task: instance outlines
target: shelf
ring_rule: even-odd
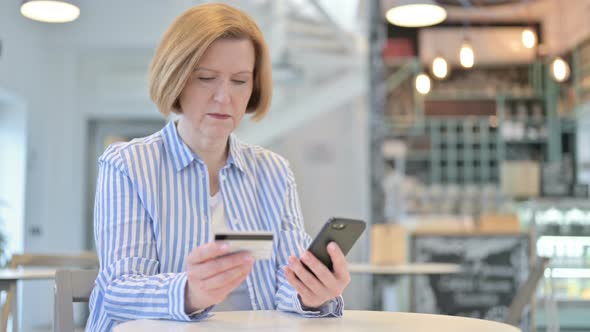
[[[458,92],[439,92],[433,91],[427,95],[426,94],[425,101],[443,101],[447,100],[451,101],[455,100],[462,101],[485,100],[496,100],[496,93],[477,93],[457,91]]]
[[[573,241],[577,243],[579,243],[583,245],[589,245],[590,247],[590,237],[584,236],[574,236],[566,235],[562,236],[546,235],[541,235],[537,241],[537,244],[540,240],[542,242],[546,241],[551,242],[568,242],[568,243]]]
[[[574,304],[575,303],[579,303],[586,304],[586,303],[590,304],[590,299],[586,299],[579,297],[572,297],[556,296],[554,299],[556,302],[564,304],[570,303]],[[552,299],[545,299],[547,298],[540,296],[542,297],[537,297],[537,304],[539,305],[543,305],[546,300],[552,301],[550,300]]]
[[[431,159],[427,156],[416,156],[408,155],[406,158],[406,162],[429,162],[430,160]]]
[[[553,233],[545,232],[542,234],[547,234],[542,236],[548,236],[564,238],[568,239],[572,238],[581,237],[586,237],[590,238],[590,233],[585,232],[572,234],[573,233],[565,233],[557,232]],[[551,223],[550,226],[555,227],[559,227],[562,225],[559,223]],[[541,228],[547,226],[540,226]]]
[[[501,127],[507,123],[518,124],[518,125],[527,126],[540,126],[547,125],[547,123],[546,119],[541,120],[537,120],[529,119],[524,121],[520,120],[515,120],[511,119],[509,120],[505,119],[504,118],[505,124],[502,124],[498,127],[502,128]]]
[[[547,139],[523,139],[521,140],[504,140],[502,141],[506,144],[545,144],[547,143]]]
[[[499,98],[503,98],[508,101],[513,102],[511,101],[529,100],[542,102],[543,100],[543,96],[538,94],[518,95],[509,95],[499,94],[498,96]]]
[[[467,92],[463,91],[451,92],[449,91],[445,92],[433,91],[424,97],[426,101],[453,100],[464,100],[468,101],[475,100],[497,100],[498,98],[502,98],[509,101],[524,100],[542,101],[543,99],[542,95],[532,94],[524,94],[520,95],[512,94],[506,94],[500,91],[488,92]]]
[[[542,197],[528,200],[522,203],[526,206],[524,207],[530,208],[536,210],[546,210],[550,208],[565,209],[570,209],[575,208],[582,209],[586,209],[590,210],[590,200],[582,198],[574,197],[567,197],[545,198]]]
[[[557,279],[585,279],[590,278],[590,268],[551,268],[551,277]]]

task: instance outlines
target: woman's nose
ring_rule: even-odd
[[[228,103],[230,99],[229,96],[229,84],[226,82],[221,82],[216,88],[213,98],[216,102],[223,104]]]

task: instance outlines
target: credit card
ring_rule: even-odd
[[[221,241],[226,242],[229,246],[229,252],[231,253],[243,251],[247,251],[251,253],[254,259],[259,260],[266,260],[271,259],[273,247],[273,238],[274,236],[272,232],[221,232],[213,234],[215,241]]]

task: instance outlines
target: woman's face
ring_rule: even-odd
[[[255,54],[252,42],[246,39],[221,39],[212,43],[201,59],[179,97],[180,107],[185,118],[193,130],[197,131],[199,135],[203,135],[210,139],[220,139],[227,138],[238,126],[244,114],[253,89],[253,75],[255,60]]]

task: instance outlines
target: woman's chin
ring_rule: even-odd
[[[232,131],[231,129],[215,126],[217,127],[209,128],[202,132],[210,139],[214,139],[216,140],[219,139],[226,139],[231,135]]]

